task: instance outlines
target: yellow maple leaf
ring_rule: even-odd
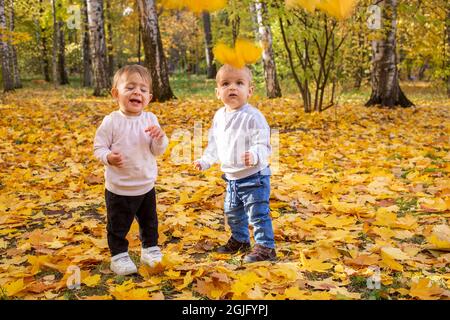
[[[361,214],[367,212],[367,209],[355,203],[340,202],[334,195],[331,200],[332,206],[338,211],[343,213],[356,214]]]
[[[412,283],[409,293],[410,296],[418,298],[424,300],[435,300],[439,299],[439,297],[444,291],[438,284],[433,282],[433,284],[429,278],[422,278],[418,281]]]
[[[118,300],[150,300],[149,293],[147,289],[143,288],[138,288],[140,289],[133,289],[126,291],[116,291],[112,290],[111,294]]]
[[[124,292],[129,290],[135,287],[135,284],[132,279],[128,279],[130,280],[125,281],[120,285],[117,286],[113,288],[114,290],[115,291],[120,292]]]
[[[255,63],[261,58],[262,54],[262,48],[249,40],[241,38],[240,38],[236,40],[235,47],[236,54],[241,57],[245,64],[253,64]]]
[[[438,225],[433,227],[432,232],[430,236],[426,238],[428,242],[432,244],[433,246],[432,248],[443,250],[450,250],[450,229],[448,225]]]
[[[220,10],[224,8],[227,4],[227,0],[162,0],[162,4],[164,8],[170,9],[174,9],[179,10],[185,7],[186,8],[196,13],[200,13],[204,11],[212,12]]]
[[[182,9],[185,5],[186,0],[161,0],[161,2],[162,6],[168,9],[178,9],[176,10]]]
[[[83,279],[82,282],[83,283],[87,286],[90,287],[94,287],[98,285],[101,279],[101,276],[98,274],[90,276],[89,276]]]
[[[255,272],[251,271],[247,272],[242,275],[232,284],[231,288],[233,292],[234,292],[236,296],[240,296],[247,291],[253,288],[255,284],[262,281],[263,279],[258,276]]]
[[[30,271],[31,274],[36,274],[42,269],[40,268],[50,262],[50,256],[30,256],[32,255],[28,256],[28,261],[31,265],[32,267]]]
[[[183,263],[185,259],[179,255],[175,252],[167,252],[163,257],[161,262],[162,266],[169,268],[176,266],[174,265],[179,265]]]
[[[229,64],[237,68],[242,68],[245,64],[243,60],[239,60],[234,49],[223,43],[218,43],[218,44],[214,46],[213,51],[215,57],[217,61],[221,62],[223,64]]]
[[[383,251],[381,251],[382,262],[388,267],[393,270],[399,271],[403,272],[403,266],[399,263],[394,260],[394,258],[392,258],[390,254]]]
[[[246,39],[240,38],[236,40],[235,48],[231,48],[227,45],[223,43],[219,43],[213,48],[213,52],[217,60],[223,64],[228,64],[234,67],[239,69],[243,68],[247,64],[253,64],[257,62],[261,57],[262,52],[262,48]]]
[[[24,290],[26,287],[26,286],[23,281],[23,278],[22,278],[5,285],[4,286],[4,290],[5,288],[8,297],[11,297],[16,295],[20,292]]]
[[[112,297],[109,295],[95,295],[93,296],[83,297],[83,300],[112,300]]]
[[[301,253],[300,261],[302,266],[302,269],[313,272],[325,272],[333,267],[334,266],[330,263],[324,263],[322,260],[314,258],[308,259],[305,258],[303,253]]]
[[[413,230],[414,229],[418,226],[417,219],[416,217],[415,217],[410,214],[409,214],[402,217],[398,218],[396,223],[393,226],[393,227],[398,228],[409,230]]]
[[[180,271],[170,270],[168,271],[166,271],[165,274],[169,279],[179,279],[180,277],[180,273],[181,275]]]
[[[309,294],[310,295],[305,295],[304,298],[306,300],[330,300],[334,297],[329,293],[324,291],[314,291]]]
[[[446,201],[443,200],[445,199],[439,198],[420,198],[419,197],[418,202],[420,204],[421,208],[427,211],[435,211],[440,212],[445,211],[450,208],[447,205]]]
[[[0,239],[0,249],[4,249],[8,247],[8,242],[3,239]]]
[[[186,5],[188,9],[196,13],[200,13],[204,11],[212,12],[217,11],[222,9],[226,6],[227,2],[227,0],[189,0],[191,1],[187,1]]]
[[[178,291],[179,290],[180,291],[189,285],[194,279],[191,275],[192,271],[188,271],[184,277],[183,280],[183,284],[180,285],[176,287]]]
[[[295,8],[299,7],[303,8],[309,12],[313,14],[315,10],[317,5],[320,1],[321,0],[285,0],[285,3],[288,8]]]
[[[382,249],[381,247],[381,252],[389,256],[390,258],[398,260],[402,260],[409,259],[410,257],[398,248],[390,247],[383,247]]]
[[[329,15],[334,17],[339,20],[344,20],[350,16],[356,4],[357,0],[320,0],[317,4],[317,8],[323,11]]]
[[[374,223],[374,225],[391,227],[397,223],[397,214],[393,212],[389,211],[385,208],[378,208],[377,212],[376,213],[376,219]]]
[[[333,214],[326,216],[317,216],[312,219],[316,219],[324,224],[325,227],[330,228],[341,228],[345,226],[352,225],[357,221],[354,217],[346,217],[340,218],[337,216]],[[313,222],[310,223],[314,224]]]
[[[278,264],[272,268],[270,269],[270,273],[283,278],[283,280],[294,281],[298,279],[299,275],[299,271],[298,266],[294,263],[284,263],[282,264]]]
[[[286,299],[299,300],[303,300],[307,294],[307,291],[301,290],[297,287],[289,287],[285,289],[284,294],[284,295]]]

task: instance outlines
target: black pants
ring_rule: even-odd
[[[156,210],[156,199],[155,188],[143,195],[137,196],[123,196],[115,194],[105,189],[105,196],[107,212],[107,237],[110,250],[112,256],[128,251],[128,241],[126,238],[135,217],[139,225],[141,242],[143,248],[156,246],[158,242],[158,222]]]

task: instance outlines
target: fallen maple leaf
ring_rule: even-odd
[[[101,276],[98,274],[90,276],[89,276],[83,279],[82,278],[82,283],[89,287],[94,287],[98,285],[101,279]]]
[[[424,300],[435,300],[439,299],[440,295],[444,293],[444,291],[437,283],[431,282],[431,280],[427,278],[421,278],[416,282],[412,282],[411,287],[409,293],[410,296],[418,298]]]
[[[26,287],[22,278],[15,281],[9,283],[4,286],[4,288],[8,297],[11,297],[16,295],[25,289]]]

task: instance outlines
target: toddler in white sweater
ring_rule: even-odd
[[[196,170],[205,170],[218,161],[224,174],[224,179],[227,183],[224,205],[224,210],[232,233],[227,243],[217,249],[219,253],[234,253],[251,250],[249,227],[249,222],[253,227],[254,240],[255,244],[250,252],[244,257],[243,262],[248,263],[267,260],[276,261],[275,241],[269,205],[270,191],[270,178],[271,172],[269,167],[268,158],[271,152],[270,139],[270,128],[263,114],[257,109],[248,103],[248,98],[253,94],[252,76],[251,71],[246,67],[239,69],[226,64],[219,69],[216,79],[217,84],[216,95],[225,105],[216,112],[210,132],[208,146],[202,157],[194,162]]]
[[[141,262],[152,266],[162,260],[162,254],[158,245],[158,224],[156,206],[155,182],[157,175],[157,169],[156,156],[163,154],[168,145],[168,139],[153,113],[143,111],[152,99],[151,88],[151,76],[147,69],[139,65],[128,65],[118,70],[114,77],[111,93],[119,105],[119,109],[106,116],[97,130],[94,142],[94,154],[105,166],[105,196],[107,211],[107,233],[108,243],[111,254],[111,270],[120,275],[126,275],[137,272],[136,266],[130,258],[128,252],[128,242],[126,238],[134,218],[138,221],[142,243],[141,256]]]

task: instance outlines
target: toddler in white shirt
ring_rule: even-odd
[[[168,139],[153,113],[143,111],[152,99],[151,88],[152,81],[151,76],[147,69],[139,65],[127,65],[117,71],[114,77],[111,93],[119,106],[119,110],[113,112],[105,117],[97,130],[94,142],[94,154],[105,166],[105,197],[107,212],[107,235],[108,243],[111,254],[111,270],[119,275],[126,275],[138,272],[136,266],[130,258],[128,252],[128,242],[126,238],[135,217],[140,228],[140,238],[142,242],[141,257],[141,262],[152,266],[161,261],[162,254],[158,245],[158,222],[156,208],[155,182],[157,175],[157,168],[156,157],[164,153],[168,145]]]
[[[251,71],[246,67],[241,69],[225,64],[219,69],[216,79],[217,84],[216,95],[225,105],[215,113],[212,127],[209,133],[209,142],[203,156],[194,162],[196,170],[207,170],[213,163],[220,162],[227,185],[224,209],[232,233],[227,243],[216,250],[221,253],[233,253],[250,250],[249,221],[253,228],[255,244],[252,250],[244,257],[243,262],[254,262],[267,260],[272,261],[276,260],[274,236],[269,206],[270,188],[270,169],[268,163],[268,158],[271,152],[270,139],[270,128],[262,113],[247,102],[253,91]]]

